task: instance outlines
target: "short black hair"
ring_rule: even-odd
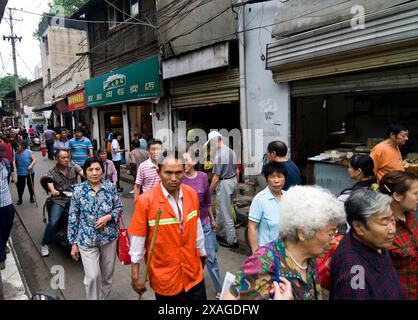
[[[282,163],[278,162],[272,161],[265,164],[262,169],[262,173],[266,180],[267,180],[268,176],[275,173],[279,174],[283,174],[283,175],[286,179],[287,175],[287,170],[285,166]]]
[[[63,152],[67,152],[68,154],[68,150],[62,149],[57,149],[55,152],[55,159],[58,159],[60,153]]]
[[[76,132],[82,132],[84,135],[84,131],[82,127],[78,127],[73,131]]]
[[[102,161],[99,157],[95,156],[88,158],[85,162],[83,166],[83,171],[86,176],[87,169],[94,163],[99,163],[100,167],[101,166],[103,173],[104,171],[104,166]]]
[[[151,146],[157,144],[158,144],[162,146],[162,141],[161,141],[158,139],[152,139],[148,141],[147,146],[149,150]]]
[[[268,152],[271,153],[275,152],[277,156],[281,157],[285,157],[287,155],[288,149],[285,143],[281,141],[277,140],[269,143],[267,147]]]
[[[408,131],[407,127],[401,124],[397,123],[393,123],[389,125],[386,132],[386,137],[389,138],[392,133],[396,135],[397,135],[402,131]]]
[[[180,163],[184,164],[184,160],[178,149],[174,149],[176,150],[165,150],[162,152],[160,154],[157,160],[159,171],[166,159],[172,158],[179,161]]]
[[[134,148],[140,148],[140,141],[138,139],[134,139],[132,142],[133,149]]]
[[[351,167],[357,170],[357,169],[361,169],[366,177],[370,177],[374,175],[374,163],[372,158],[368,155],[355,155],[350,158],[349,162]]]

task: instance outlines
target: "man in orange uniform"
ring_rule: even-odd
[[[155,229],[157,212],[160,207],[162,211],[150,266],[148,271],[151,288],[155,291],[156,300],[175,301],[206,300],[206,296],[201,257],[204,261],[207,257],[204,247],[204,235],[199,216],[199,203],[198,196],[192,188],[182,184],[184,172],[184,165],[176,155],[171,154],[158,161],[161,182],[151,189],[139,196],[135,208],[134,214],[128,231],[131,237],[131,245],[130,252],[132,263],[131,277],[133,289],[140,294],[145,291],[145,281],[139,274],[141,261],[148,258],[152,236]]]
[[[396,170],[404,171],[404,167],[401,153],[399,148],[403,146],[407,142],[409,133],[407,128],[399,124],[391,124],[387,130],[386,139],[375,146],[371,151],[370,155],[373,160],[374,164],[374,170],[378,183],[383,176],[389,172]]]

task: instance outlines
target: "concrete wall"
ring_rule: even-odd
[[[22,87],[21,89],[23,100],[23,104],[30,107],[42,106],[44,102],[43,89],[43,82],[42,78],[39,79],[34,81]]]
[[[276,139],[284,141],[290,147],[290,97],[289,86],[286,84],[279,85],[274,82],[272,72],[266,69],[266,60],[261,57],[266,57],[266,44],[272,41],[271,34],[271,27],[259,28],[258,27],[272,24],[274,20],[277,9],[277,1],[249,5],[245,5],[245,10],[244,21],[246,30],[256,28],[245,33],[245,60],[246,88],[248,128],[251,129],[252,137],[252,142],[249,146],[256,160],[260,162],[269,142]],[[262,143],[254,143],[255,133],[256,129],[262,130]],[[261,162],[253,168],[253,174],[261,172]],[[251,170],[245,173],[251,174]]]
[[[76,56],[76,53],[86,52],[88,50],[87,41],[87,35],[85,31],[78,30],[59,27],[49,27],[43,35],[48,37],[49,54],[47,56],[45,43],[41,41],[41,53],[42,65],[43,81],[45,89],[44,96],[45,101],[50,101],[63,95],[84,84],[84,80],[89,79],[89,65],[87,57]],[[76,67],[67,72],[58,79],[50,84],[48,84],[48,69],[51,69],[51,81],[65,71],[71,65],[80,58],[82,58],[83,63],[78,63]]]
[[[227,11],[226,8],[231,6],[231,3],[236,3],[236,0],[229,1],[221,0],[198,0],[185,7],[187,0],[159,0],[157,3],[157,10],[160,10],[173,2],[178,2],[173,6],[163,16],[159,18],[158,24],[164,24],[161,29],[160,40],[168,43],[170,39],[190,31],[204,22],[220,13],[225,9],[226,11],[211,21],[191,33],[187,35],[176,39],[170,42],[172,53],[176,55],[202,47],[207,46],[225,39],[236,39],[236,24],[235,15],[230,8]],[[169,23],[167,17],[174,18]],[[178,11],[183,7],[183,10]]]

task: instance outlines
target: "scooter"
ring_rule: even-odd
[[[71,245],[68,243],[67,232],[68,223],[69,205],[73,192],[72,187],[70,190],[60,191],[60,197],[67,197],[68,201],[65,209],[66,211],[64,215],[60,219],[57,230],[55,238],[55,243],[64,249],[65,253],[70,254],[71,252]],[[43,209],[43,221],[46,225],[47,221],[47,215],[48,211],[53,203],[53,197],[50,193],[48,187],[48,182],[51,182],[49,177],[44,176],[40,178],[40,183],[43,188],[47,193],[48,195],[44,204]]]
[[[34,151],[41,151],[41,141],[39,136],[33,135],[34,136],[30,136],[29,141],[29,145],[31,150]]]

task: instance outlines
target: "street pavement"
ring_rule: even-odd
[[[42,157],[40,152],[34,152],[37,162],[35,166],[35,190],[38,206],[29,202],[29,194],[26,188],[23,198],[23,205],[16,206],[17,212],[12,233],[15,248],[25,279],[32,294],[38,291],[44,291],[54,293],[61,299],[81,300],[85,299],[85,291],[83,281],[84,274],[81,261],[77,262],[73,261],[70,256],[65,254],[61,248],[54,245],[50,246],[50,255],[44,258],[40,257],[40,244],[45,227],[42,218],[42,209],[47,195],[40,185],[39,179],[56,163],[46,157]],[[130,287],[130,266],[124,266],[117,260],[110,299],[121,300],[135,300],[139,297]],[[234,273],[239,269],[246,256],[243,250],[233,250],[220,247],[217,255],[221,276],[223,280],[227,271]],[[134,210],[133,195],[128,193],[133,189],[132,185],[121,180],[121,185],[124,189],[121,196],[124,207],[124,220],[127,228],[128,227]],[[205,267],[205,280],[207,295],[209,300],[215,299],[215,294],[210,276]],[[154,300],[154,295],[152,289],[148,289],[143,298],[145,300]],[[12,197],[16,205],[17,194],[15,185],[11,185]],[[56,277],[61,274],[59,270],[64,270],[65,279]],[[140,270],[145,270],[143,265]]]

